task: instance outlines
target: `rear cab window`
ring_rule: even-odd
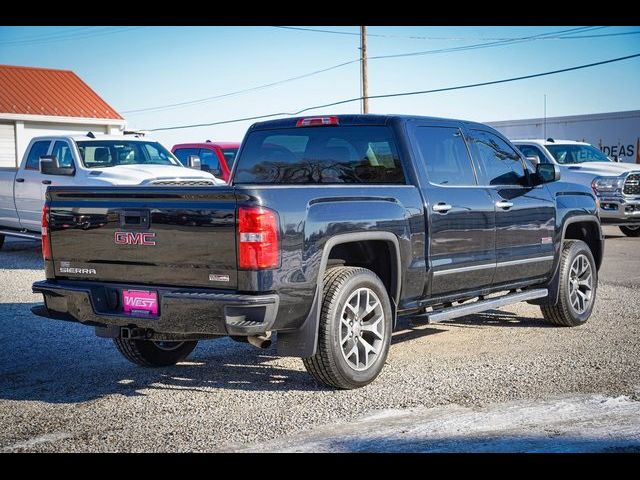
[[[254,131],[249,134],[239,158],[234,180],[234,184],[405,184],[405,177],[391,130],[386,126],[321,126],[319,127],[288,128]]]

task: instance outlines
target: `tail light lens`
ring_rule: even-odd
[[[274,268],[278,267],[280,262],[278,228],[278,216],[276,212],[263,207],[239,207],[238,212],[239,267],[239,268],[253,270]]]
[[[51,260],[51,248],[49,234],[49,205],[45,204],[42,211],[41,226],[42,255],[45,260]]]

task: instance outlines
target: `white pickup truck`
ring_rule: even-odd
[[[197,158],[193,160],[192,168],[184,167],[178,159],[158,142],[135,136],[97,136],[91,133],[83,136],[50,136],[33,138],[27,148],[19,168],[0,168],[0,249],[6,235],[39,240],[41,228],[41,213],[48,185],[67,186],[134,186],[147,185],[152,186],[165,185],[194,186],[223,185],[223,181],[204,171],[198,169]]]
[[[632,237],[640,237],[640,165],[614,162],[598,149],[587,143],[549,138],[545,140],[539,139],[511,141],[532,163],[551,163],[560,165],[562,180],[584,185],[591,188],[598,197],[600,206],[599,213],[602,225],[616,225],[626,235]]]

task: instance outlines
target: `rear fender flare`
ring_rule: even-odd
[[[392,270],[391,288],[392,292],[391,296],[394,326],[395,328],[397,305],[400,299],[402,276],[400,250],[398,238],[392,232],[375,231],[367,232],[350,233],[333,236],[324,244],[322,256],[318,272],[316,289],[311,309],[307,317],[299,329],[291,332],[278,332],[277,346],[278,354],[283,356],[310,357],[316,353],[321,305],[322,301],[323,280],[331,250],[335,245],[359,241],[370,241],[374,240],[387,242],[393,246],[392,253],[395,257],[395,266]]]

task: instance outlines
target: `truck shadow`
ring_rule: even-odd
[[[172,367],[149,369],[130,364],[118,353],[111,340],[95,337],[91,328],[75,323],[42,319],[30,313],[30,303],[0,303],[0,400],[26,400],[50,403],[80,403],[112,395],[133,396],[148,396],[151,390],[185,390],[214,395],[218,389],[227,389],[262,392],[271,391],[328,391],[327,387],[319,385],[307,374],[300,359],[277,357],[275,346],[262,350],[224,338],[200,343],[186,361]],[[400,320],[392,341],[393,345],[448,330],[441,327],[433,328],[420,324],[411,324]],[[538,324],[538,319],[514,319],[509,316],[509,321],[495,319],[496,324],[512,326],[512,322]],[[487,323],[478,316],[461,321],[471,325]]]
[[[44,264],[42,257],[40,242],[28,240],[20,240],[12,238],[5,238],[5,242],[0,252],[0,268],[16,270],[43,270]]]
[[[109,339],[95,337],[92,328],[71,322],[42,319],[32,314],[28,303],[2,303],[0,307],[0,400],[27,400],[51,403],[77,403],[98,399],[109,395],[140,396],[148,395],[150,390],[190,390],[212,394],[218,389],[230,389],[264,391],[310,391],[327,389],[316,384],[306,372],[300,360],[279,358],[274,347],[263,350],[225,338],[200,343],[186,361],[172,367],[160,368],[144,368],[131,364],[122,357]]]

